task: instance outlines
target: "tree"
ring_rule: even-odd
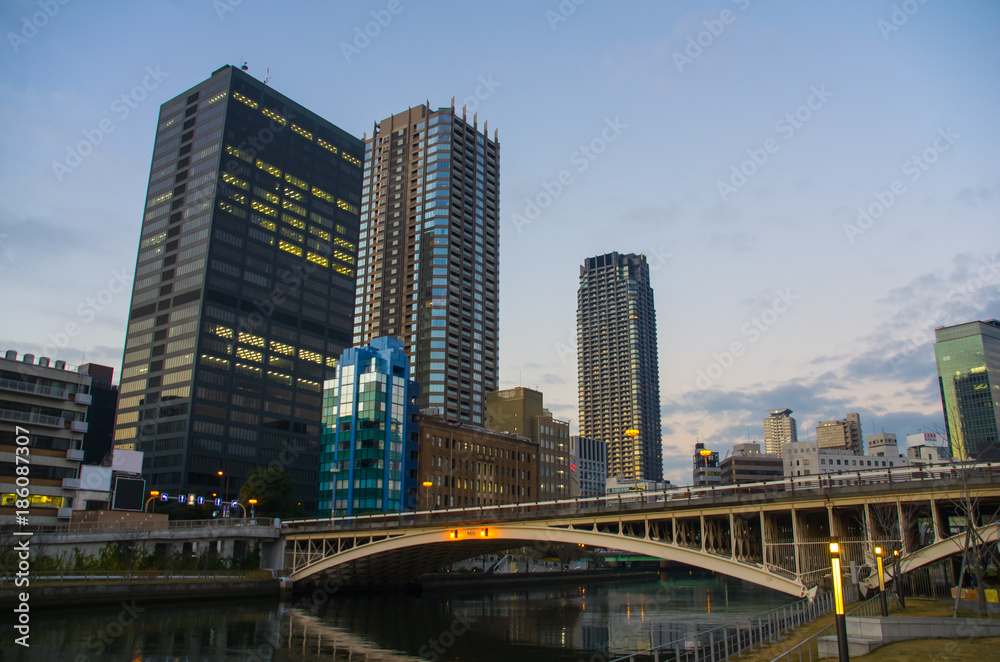
[[[262,466],[257,466],[250,469],[239,492],[238,499],[242,504],[247,505],[250,499],[256,499],[255,511],[260,516],[285,518],[303,515],[303,509],[292,499],[293,480],[284,468],[279,466],[266,467]]]

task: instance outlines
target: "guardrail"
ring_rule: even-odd
[[[742,619],[709,629],[694,632],[654,647],[612,659],[611,662],[646,660],[680,662],[720,662],[747,649],[762,645],[766,641],[773,641],[789,631],[828,613],[834,608],[833,593],[825,593],[813,599],[805,599],[763,613],[754,617]]]
[[[275,528],[275,518],[221,518],[168,521],[165,527],[152,528],[149,523],[138,525],[126,521],[120,522],[80,522],[57,525],[44,525],[23,527],[7,524],[0,527],[0,533],[9,533],[15,531],[31,531],[35,533],[92,533],[141,531],[145,532],[166,530],[170,531],[183,530],[206,529],[223,527],[230,528],[254,527]]]
[[[273,570],[256,569],[258,570],[213,570],[209,571],[189,570],[170,571],[166,570],[143,570],[123,571],[119,570],[99,571],[58,571],[32,572],[30,576],[31,585],[82,583],[92,584],[103,583],[126,584],[140,584],[194,580],[201,581],[259,581],[273,579],[275,575]],[[8,588],[15,585],[15,576],[0,576],[0,588]]]
[[[771,662],[785,661],[790,662],[811,662],[819,660],[818,644],[819,638],[827,636],[836,635],[836,623],[833,623],[775,658]],[[877,591],[873,596],[858,606],[846,613],[845,617],[876,616],[881,616],[881,605]]]
[[[863,470],[787,478],[780,480],[741,484],[675,488],[654,492],[642,492],[595,497],[460,508],[452,508],[320,518],[286,520],[282,522],[282,527],[293,528],[320,524],[351,529],[372,528],[383,528],[387,525],[399,526],[412,523],[414,519],[449,518],[458,521],[493,519],[518,519],[533,514],[550,518],[560,507],[570,509],[577,513],[582,509],[591,510],[596,515],[607,512],[620,512],[623,506],[638,504],[640,509],[649,505],[662,504],[667,507],[671,504],[686,505],[726,497],[791,495],[805,491],[869,485],[951,479],[980,475],[993,481],[993,468],[991,462],[979,463],[968,462],[908,467]]]

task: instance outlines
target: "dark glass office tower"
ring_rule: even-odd
[[[992,461],[1000,459],[1000,321],[993,319],[986,321],[977,321],[936,329],[935,350],[944,415],[953,457],[964,460]]]
[[[239,70],[227,65],[213,73],[211,78],[162,105],[156,135],[127,333],[115,436],[116,447],[145,451],[144,471],[152,487],[163,492],[195,490],[236,495],[247,471],[256,465],[285,467],[295,481],[294,499],[309,513],[315,505],[323,381],[351,340],[364,143]]]
[[[496,135],[490,140],[485,122],[480,131],[475,117],[468,118],[451,108],[430,109],[424,104],[379,122],[367,143],[359,254],[359,274],[353,343],[359,347],[382,335],[400,338],[411,361],[412,375],[421,385],[420,408],[436,408],[448,421],[483,425],[485,393],[496,390],[498,354],[498,208],[499,148]]]
[[[602,440],[607,443],[607,467],[609,477],[658,481],[663,480],[658,365],[654,303],[645,256],[615,252],[587,259],[581,268],[577,318],[579,403],[581,436]]]

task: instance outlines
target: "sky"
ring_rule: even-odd
[[[500,387],[528,386],[543,391],[546,405],[577,432],[576,293],[583,259],[612,251],[647,255],[656,305],[665,474],[674,483],[689,484],[692,447],[698,439],[724,456],[734,443],[763,437],[762,421],[771,409],[792,408],[801,439],[814,437],[816,423],[860,412],[864,433],[944,431],[933,351],[933,327],[1000,317],[1000,5],[988,0],[846,0],[834,3],[743,0],[655,2],[581,0],[285,2],[250,0],[85,3],[77,0],[6,1],[0,8],[0,120],[0,349],[120,366],[158,106],[228,64],[248,63],[249,73],[359,138],[377,121],[420,103],[461,108],[500,133]]]

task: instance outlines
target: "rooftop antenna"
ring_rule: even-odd
[[[266,70],[265,78],[264,78],[263,82],[266,86],[268,84],[270,80],[269,71],[269,66]]]
[[[245,61],[244,61],[241,67],[241,69],[243,72],[247,72],[249,68],[248,65],[249,64]]]

